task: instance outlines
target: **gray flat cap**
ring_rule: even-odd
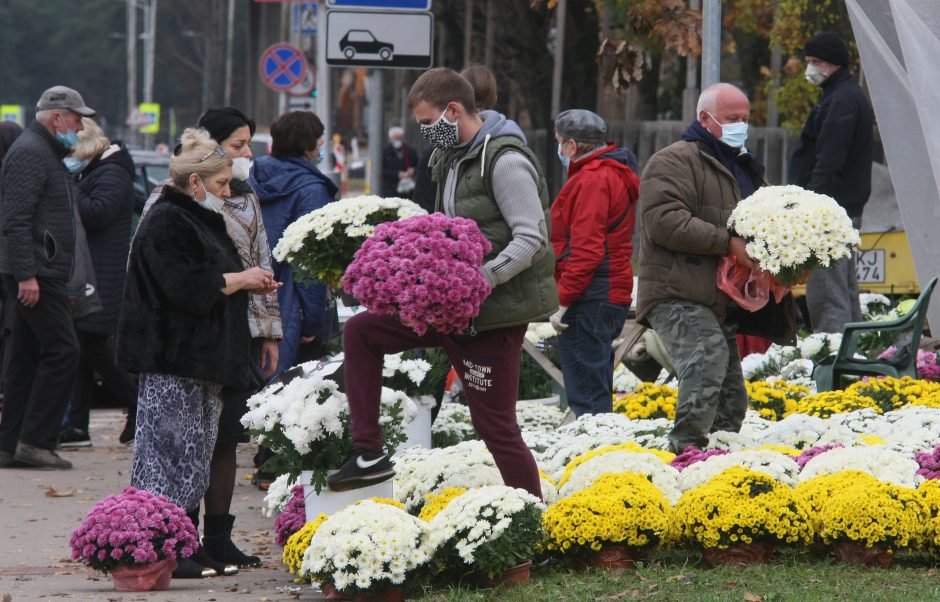
[[[607,142],[607,125],[604,119],[591,111],[583,109],[571,109],[559,113],[554,122],[554,129],[557,134],[580,143],[595,144],[603,144]]]
[[[63,86],[55,86],[48,89],[42,94],[36,107],[37,111],[60,109],[69,109],[83,116],[91,117],[95,115],[96,111],[86,106],[82,97],[76,90]]]

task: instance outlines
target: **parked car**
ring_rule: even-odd
[[[378,41],[370,31],[366,30],[358,30],[354,29],[347,32],[340,41],[340,48],[344,55],[348,59],[352,59],[358,54],[377,54],[384,62],[392,59],[394,51],[394,46],[387,42]]]

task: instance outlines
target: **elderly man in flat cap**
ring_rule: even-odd
[[[7,370],[5,375],[3,412],[0,421],[0,467],[30,466],[49,469],[70,469],[72,464],[55,453],[60,425],[68,403],[80,357],[79,347],[73,325],[66,286],[71,276],[75,242],[71,179],[62,161],[77,141],[77,133],[83,129],[82,117],[95,115],[76,90],[56,85],[43,93],[36,107],[36,118],[12,146],[4,159],[0,176],[0,272],[5,290],[16,296]]]
[[[612,412],[613,341],[622,329],[630,307],[633,284],[632,243],[639,186],[633,152],[606,141],[607,124],[601,117],[588,110],[575,109],[562,112],[556,117],[554,126],[558,157],[566,168],[568,178],[551,208],[551,239],[556,259],[555,276],[558,287],[560,309],[551,317],[552,326],[559,332],[559,351],[568,404],[575,416]]]
[[[762,184],[762,168],[745,148],[748,130],[749,100],[739,88],[721,82],[705,89],[698,100],[697,119],[690,124],[681,139],[650,157],[642,176],[639,206],[643,233],[639,244],[637,321],[657,331],[676,369],[679,383],[675,423],[669,437],[669,449],[677,454],[690,446],[702,448],[709,443],[708,435],[717,430],[739,432],[747,407],[747,398],[736,340],[737,325],[736,306],[717,286],[717,265],[722,256],[732,255],[740,265],[750,268],[755,266],[745,249],[745,241],[727,230],[728,219],[736,204]]]
[[[848,70],[849,52],[845,43],[836,33],[824,32],[812,38],[804,47],[804,55],[807,65],[805,75],[809,82],[822,88],[821,97],[808,116],[789,163],[789,182],[832,197],[845,209],[856,228],[860,227],[862,213],[871,191],[871,174],[873,155],[873,110],[857,80]],[[861,321],[861,315],[855,261],[853,257],[838,261],[829,267],[812,270],[807,285],[807,301],[812,327],[815,332],[842,332],[845,323]]]

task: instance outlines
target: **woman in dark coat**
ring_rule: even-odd
[[[76,200],[84,228],[94,270],[97,294],[102,306],[102,310],[75,320],[75,327],[81,348],[81,361],[66,426],[60,436],[60,447],[91,446],[89,430],[89,407],[95,393],[95,372],[101,377],[104,388],[128,410],[125,426],[119,437],[120,443],[129,443],[134,437],[136,411],[137,378],[116,365],[114,338],[116,334],[129,249],[134,202],[134,163],[127,149],[119,142],[112,143],[93,120],[83,117],[84,128],[71,155],[65,159],[66,166],[77,175]]]
[[[225,198],[231,197],[232,159],[204,130],[186,129],[178,152],[170,160],[171,185],[167,185],[142,222],[132,244],[119,328],[118,357],[123,367],[140,374],[136,436],[131,485],[164,496],[183,508],[197,523],[199,503],[208,488],[210,463],[217,436],[222,405],[222,386],[244,389],[263,384],[248,351],[252,335],[246,318],[249,294],[276,290],[273,274],[258,267],[244,269],[238,249],[228,234],[222,212]],[[225,570],[200,548],[192,558],[182,560],[173,575],[180,577],[197,577]]]

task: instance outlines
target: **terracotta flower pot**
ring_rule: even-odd
[[[737,566],[744,566],[769,562],[773,551],[773,544],[765,542],[754,542],[749,544],[739,544],[726,549],[708,548],[703,550],[703,555],[707,563],[713,567],[722,565]]]
[[[355,602],[403,602],[406,598],[404,589],[392,586],[371,594],[360,594],[355,597]]]
[[[119,565],[111,571],[112,578],[115,590],[124,592],[133,591],[163,591],[168,589],[172,574],[177,565],[176,560],[166,559],[146,565],[135,566]]]
[[[349,601],[354,599],[350,596],[345,594],[336,589],[334,585],[330,583],[321,585],[320,589],[324,597],[328,600]]]
[[[606,546],[599,551],[593,552],[585,558],[572,558],[571,563],[576,570],[582,571],[592,567],[596,567],[611,570],[636,569],[636,561],[642,561],[647,559],[653,554],[653,549],[641,550],[624,545],[613,544]]]
[[[837,558],[844,562],[858,564],[865,566],[872,567],[876,566],[884,568],[890,567],[893,563],[893,555],[887,546],[877,545],[871,547],[867,547],[863,544],[852,542],[837,543],[833,547],[833,552]]]
[[[505,570],[502,574],[491,579],[483,575],[479,576],[478,583],[483,587],[489,588],[504,587],[511,587],[527,583],[530,579],[531,560],[530,560]]]

